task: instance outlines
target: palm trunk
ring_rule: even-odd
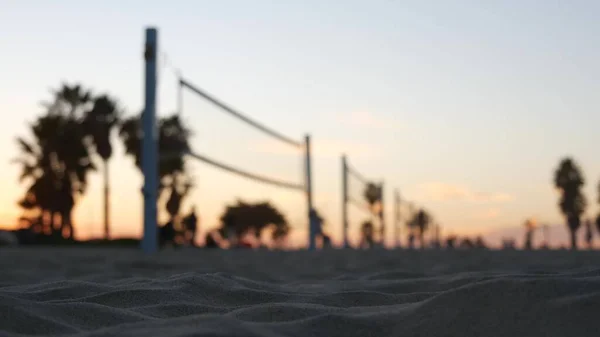
[[[74,227],[72,221],[72,210],[73,209],[69,210],[65,217],[66,217],[66,221],[65,223],[68,228],[69,228],[69,232],[68,239],[73,240],[75,239],[75,232]]]
[[[108,160],[103,160],[104,168],[104,222],[105,238],[107,241],[110,237],[110,233],[109,210],[109,173]]]
[[[577,250],[577,242],[576,231],[571,229],[570,229],[571,247],[572,250]]]

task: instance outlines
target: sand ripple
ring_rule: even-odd
[[[166,252],[155,258],[148,258],[132,250],[51,249],[0,249],[0,336],[54,335],[59,336],[360,336],[600,336],[600,254],[592,252],[407,252],[372,252],[338,251],[314,253],[303,252],[289,253],[186,251]]]

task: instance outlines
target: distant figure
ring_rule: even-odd
[[[411,231],[408,237],[408,249],[414,249],[415,239],[415,235]]]
[[[454,249],[456,245],[456,236],[452,235],[448,237],[447,236],[446,243],[446,248],[449,249]]]
[[[320,216],[316,210],[311,210],[310,215],[315,222],[315,225],[317,229],[317,237],[320,238],[321,246],[322,250],[324,248],[330,248],[331,246],[331,240],[329,235],[325,233],[324,228],[324,224],[325,220]]]
[[[195,239],[197,231],[197,225],[198,219],[196,215],[195,208],[196,207],[192,207],[190,214],[184,218],[183,222],[184,226],[185,234],[185,238],[186,242],[192,246],[196,246],[195,241]]]
[[[375,244],[374,235],[374,227],[371,221],[366,221],[362,224],[361,229],[361,239],[359,247],[365,249],[373,248],[374,244]]]
[[[324,233],[322,235],[322,248],[330,248],[332,247],[331,240],[330,236]]]
[[[524,248],[525,250],[529,250],[533,249],[533,242],[532,244],[533,239],[533,235],[535,228],[535,224],[533,220],[531,219],[527,219],[525,223],[526,232],[525,239]]]
[[[511,238],[503,238],[502,241],[502,248],[508,250],[514,250],[515,248],[515,240]]]
[[[532,229],[528,229],[527,231],[526,229],[526,235],[524,245],[524,249],[527,250],[531,250],[532,248],[532,239],[533,231]]]
[[[170,244],[174,246],[176,245],[175,239],[177,234],[175,229],[174,226],[173,220],[169,220],[165,225],[159,228],[159,241],[160,247],[164,247],[168,244]]]

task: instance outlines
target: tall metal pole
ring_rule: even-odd
[[[108,240],[110,239],[110,204],[109,175],[109,166],[108,161],[103,161],[104,185],[104,221],[105,239]]]
[[[145,38],[146,38],[144,55],[145,61],[145,105],[142,117],[142,125],[143,131],[142,144],[142,169],[144,177],[143,195],[144,197],[144,232],[142,242],[142,248],[145,253],[152,253],[158,251],[157,222],[158,165],[157,134],[156,130],[157,72],[158,33],[156,28],[146,28]]]
[[[341,160],[342,164],[342,219],[343,241],[343,248],[349,248],[348,235],[348,226],[349,228],[348,219],[348,175],[347,162],[346,155],[343,155]]]
[[[178,88],[177,97],[177,114],[179,114],[181,116],[183,108],[183,86],[181,77],[179,77],[177,83]]]
[[[316,246],[317,226],[314,212],[313,211],[313,201],[312,180],[311,157],[311,146],[310,135],[305,135],[306,159],[306,166],[305,170],[306,176],[306,182],[307,203],[308,209],[309,231],[309,241],[308,250],[315,250]]]
[[[396,188],[394,195],[394,214],[395,212],[394,219],[394,239],[395,247],[397,248],[401,248],[401,236],[400,238],[401,232],[401,200],[400,193]]]
[[[386,230],[385,215],[384,206],[385,204],[384,199],[384,184],[382,181],[379,186],[380,192],[380,210],[379,214],[380,222],[380,236],[381,244],[382,248],[385,248],[386,244],[385,238]]]

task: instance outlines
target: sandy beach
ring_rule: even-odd
[[[596,336],[600,335],[600,254],[594,252],[542,251],[535,252],[501,251],[356,251],[287,252],[190,250],[166,251],[150,258],[133,249],[51,248],[1,248],[0,256],[0,336],[341,336]]]

